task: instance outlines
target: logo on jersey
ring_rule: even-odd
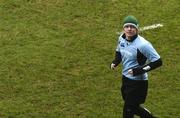
[[[120,44],[121,47],[125,47],[125,44],[123,43]]]

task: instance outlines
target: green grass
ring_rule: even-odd
[[[179,60],[180,56],[179,25],[179,0],[138,0],[135,2],[131,1],[109,0],[1,0],[0,3],[0,93],[0,117],[5,118],[121,118],[123,103],[120,93],[121,75],[121,67],[114,71],[109,70],[109,66],[114,56],[114,52],[117,41],[117,32],[121,31],[122,24],[122,20],[125,16],[130,14],[134,15],[139,19],[141,27],[157,23],[162,23],[165,27],[157,29],[146,31],[140,34],[150,41],[160,54],[163,60],[163,67],[149,73],[149,91],[147,100],[145,104],[152,112],[161,118],[179,118],[180,100],[180,73],[180,64]]]

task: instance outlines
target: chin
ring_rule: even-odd
[[[135,35],[126,35],[129,37],[133,37]]]

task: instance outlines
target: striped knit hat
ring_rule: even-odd
[[[135,17],[131,15],[130,15],[126,17],[125,17],[123,21],[123,28],[128,25],[132,25],[133,26],[137,29],[138,29],[138,25],[139,27],[138,22],[136,18],[137,17]]]

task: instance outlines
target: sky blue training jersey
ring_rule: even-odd
[[[150,42],[149,42],[139,35],[137,35],[137,39],[136,37],[132,42],[130,42],[123,38],[124,33],[119,37],[118,44],[116,50],[116,52],[120,52],[121,56],[122,64],[123,65],[122,74],[128,78],[134,80],[147,80],[148,78],[147,73],[141,74],[142,75],[133,76],[129,74],[128,75],[128,70],[139,66],[143,66],[145,63],[142,65],[139,64],[139,60],[137,59],[138,53],[140,53],[145,57],[147,61],[151,62],[158,61],[156,60],[160,59],[160,55],[157,52],[153,47]]]

